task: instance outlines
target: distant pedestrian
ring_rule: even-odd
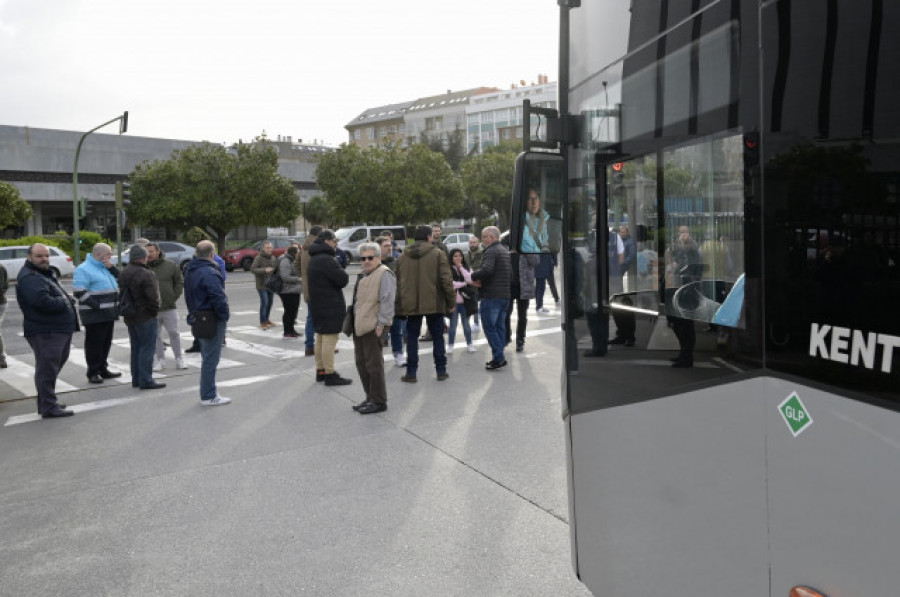
[[[469,239],[469,249],[466,258],[471,272],[480,268],[483,261],[484,250],[477,236],[473,235]],[[473,323],[471,330],[473,334],[477,334],[481,332],[479,309],[475,309],[475,312],[469,314],[473,319]],[[481,296],[476,288],[476,300]]]
[[[365,400],[353,408],[361,414],[372,414],[387,410],[387,396],[381,338],[388,333],[394,318],[396,283],[395,277],[389,268],[381,263],[381,249],[378,244],[366,242],[358,247],[363,272],[359,277],[354,290],[354,329],[353,336],[356,366],[359,374],[365,395]]]
[[[519,254],[515,252],[510,252],[511,277],[510,302],[505,321],[506,334],[504,342],[508,345],[512,340],[512,314],[514,309],[517,313],[517,318],[515,340],[515,352],[524,352],[527,323],[527,318],[530,301],[535,295],[536,279],[535,272],[544,254],[539,255],[533,254]]]
[[[148,253],[148,265],[150,270],[156,277],[159,285],[160,301],[160,309],[157,316],[158,328],[153,371],[159,371],[165,368],[165,346],[162,339],[162,330],[165,329],[175,358],[176,368],[182,370],[187,368],[183,358],[178,325],[178,315],[176,303],[183,293],[184,281],[182,272],[178,264],[166,258],[164,253],[156,242],[150,242],[145,247]]]
[[[37,412],[44,418],[66,417],[75,414],[70,410],[66,410],[65,404],[59,403],[55,391],[56,380],[69,355],[73,331],[79,331],[79,327],[74,298],[70,297],[55,278],[50,267],[50,251],[44,244],[34,243],[27,251],[26,261],[17,276],[16,295],[23,316],[24,336],[35,354],[35,370],[34,377],[37,394]]]
[[[294,328],[298,313],[301,293],[301,280],[294,270],[294,262],[299,252],[299,248],[291,245],[284,254],[279,258],[277,268],[282,281],[282,289],[279,294],[284,310],[283,316],[284,338],[296,338],[301,335]]]
[[[480,311],[484,332],[492,351],[492,359],[486,363],[486,370],[497,370],[507,365],[504,353],[506,331],[505,320],[511,296],[511,268],[509,251],[500,243],[500,230],[494,226],[488,226],[482,232],[482,242],[485,246],[484,256],[482,267],[472,273],[473,283],[480,287]]]
[[[307,312],[305,326],[305,356],[315,356],[315,333],[314,322],[312,318],[312,312],[309,306],[309,288],[307,276],[309,261],[309,249],[313,243],[317,240],[319,234],[324,228],[320,225],[314,225],[310,229],[299,253],[302,290],[302,294],[307,308]]]
[[[129,263],[119,277],[122,301],[130,301],[135,307],[135,314],[123,316],[128,329],[131,348],[131,370],[132,386],[142,389],[163,389],[167,384],[156,382],[152,376],[153,361],[159,325],[157,319],[160,306],[159,282],[147,266],[148,252],[144,246],[136,244],[129,249]]]
[[[230,316],[229,304],[224,285],[224,279],[214,259],[216,247],[209,241],[200,241],[197,246],[194,258],[188,263],[185,273],[185,299],[189,314],[189,323],[192,323],[192,315],[199,311],[212,311],[216,320],[216,332],[213,338],[198,338],[201,354],[200,399],[201,405],[210,406],[228,404],[232,400],[218,394],[215,377],[221,354],[227,323]]]
[[[270,315],[274,299],[274,293],[266,287],[266,283],[269,277],[274,271],[277,266],[278,259],[272,253],[273,250],[272,243],[268,241],[264,241],[261,246],[260,252],[251,264],[251,271],[255,277],[255,283],[260,301],[260,310],[259,314],[260,328],[266,330],[276,325],[270,319]],[[294,262],[299,265],[299,259]]]
[[[87,368],[86,373],[89,383],[101,384],[106,379],[119,377],[122,373],[109,371],[108,359],[114,332],[114,324],[118,317],[117,307],[119,270],[111,263],[112,250],[109,245],[102,243],[95,243],[91,253],[74,271],[72,288],[74,296],[78,302],[78,309],[84,332],[84,351]]]
[[[398,317],[396,312],[393,321],[390,327],[390,342],[396,366],[401,367],[405,366],[404,345],[404,340],[406,332],[406,319],[402,317]],[[394,257],[393,245],[388,237],[384,236],[380,236],[375,240],[381,249],[381,263],[386,266],[396,275],[397,258]]]
[[[448,336],[448,351],[453,350],[458,322],[461,321],[468,352],[472,353],[476,352],[472,339],[472,334],[468,319],[469,314],[467,305],[475,305],[477,310],[477,302],[474,297],[475,290],[471,283],[471,271],[466,262],[463,253],[460,249],[452,249],[450,253],[451,259],[451,271],[455,296],[455,307],[450,320]],[[468,294],[471,298],[467,299],[464,294]]]
[[[420,225],[416,230],[413,244],[405,250],[399,259],[397,267],[398,297],[398,307],[401,316],[407,316],[407,372],[400,380],[407,382],[416,382],[419,358],[418,344],[423,318],[433,339],[433,356],[438,381],[448,379],[446,350],[443,337],[444,317],[452,314],[455,307],[455,299],[449,262],[445,254],[432,243],[432,227]]]
[[[310,306],[316,333],[315,355],[316,363],[316,381],[324,381],[326,386],[347,385],[353,381],[342,377],[334,368],[334,352],[346,313],[346,304],[343,292],[349,281],[348,275],[336,260],[337,242],[333,231],[324,228],[309,249],[310,262],[307,271]]]
[[[5,267],[0,263],[0,327],[2,327],[2,323],[7,306],[7,302],[6,293],[8,289],[8,273]],[[8,368],[2,335],[0,333],[0,368]]]

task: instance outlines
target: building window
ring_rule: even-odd
[[[493,113],[491,112],[483,112],[481,116],[481,121],[484,122],[493,122]]]
[[[353,138],[356,140],[360,140],[361,136],[361,130],[359,129],[357,129],[353,131]]]
[[[374,140],[375,136],[375,131],[374,127],[367,127],[366,131],[367,131],[366,135],[369,140]]]

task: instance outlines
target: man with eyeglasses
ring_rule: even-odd
[[[387,397],[381,339],[386,336],[393,321],[396,286],[395,276],[389,268],[381,263],[381,246],[376,243],[367,243],[359,245],[360,260],[363,272],[359,275],[353,295],[354,319],[353,336],[356,366],[359,373],[366,399],[352,408],[361,414],[372,414],[387,411]]]

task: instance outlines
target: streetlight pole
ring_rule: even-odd
[[[80,263],[79,218],[84,216],[84,204],[78,200],[78,165],[81,147],[87,136],[99,129],[117,121],[120,121],[119,134],[127,133],[128,115],[128,111],[125,111],[122,115],[101,124],[82,135],[78,143],[75,156],[73,170],[73,233],[74,253],[73,257],[75,266]]]

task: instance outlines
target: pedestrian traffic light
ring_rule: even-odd
[[[94,206],[86,201],[84,203],[84,216],[86,219],[91,218],[94,212]]]

